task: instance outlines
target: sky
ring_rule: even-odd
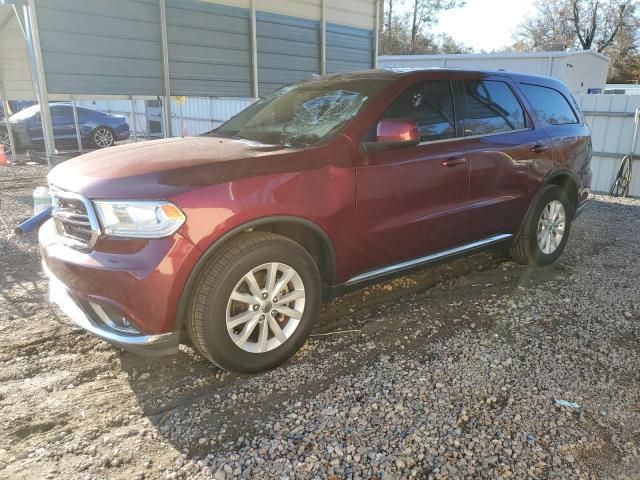
[[[534,0],[467,0],[464,7],[441,12],[438,23],[431,31],[436,34],[441,33],[446,33],[451,36],[457,41],[471,47],[476,51],[484,50],[489,51],[514,44],[513,36],[518,26],[527,15],[534,12]]]

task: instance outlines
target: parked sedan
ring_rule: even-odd
[[[129,126],[124,116],[115,115],[83,107],[77,107],[78,119],[83,145],[88,147],[103,148],[110,147],[117,141],[129,139]],[[14,139],[18,148],[38,147],[43,145],[43,133],[40,116],[40,105],[34,105],[11,116],[9,120],[12,128]],[[65,146],[75,148],[77,144],[76,132],[72,105],[63,103],[52,103],[50,107],[54,138],[57,147]],[[0,142],[8,146],[8,137],[4,126],[0,126]]]

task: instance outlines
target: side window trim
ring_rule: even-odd
[[[463,109],[464,113],[461,117],[461,139],[477,138],[518,133],[525,131],[535,130],[535,125],[531,118],[527,107],[529,102],[525,102],[518,91],[514,87],[511,83],[511,79],[507,77],[496,77],[490,76],[482,79],[476,78],[464,78],[457,80],[458,86],[459,103]],[[470,115],[470,111],[465,93],[464,84],[464,80],[479,80],[501,82],[505,84],[509,89],[520,106],[524,114],[525,128],[521,128],[505,131],[492,132],[488,133],[471,135],[464,135],[465,131],[465,119]]]

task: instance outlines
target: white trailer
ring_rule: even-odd
[[[608,56],[592,51],[566,51],[564,52],[539,52],[471,54],[415,55],[387,55],[378,57],[378,64],[379,68],[398,69],[418,69],[434,67],[475,69],[484,70],[501,70],[524,73],[551,76],[563,80],[575,95],[585,93],[604,93],[609,62]]]

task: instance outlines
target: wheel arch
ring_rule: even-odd
[[[322,280],[324,289],[334,285],[337,271],[337,259],[334,246],[328,234],[319,226],[315,223],[302,217],[280,215],[260,218],[249,221],[238,226],[223,235],[205,250],[191,272],[183,289],[178,307],[176,322],[176,330],[182,331],[184,322],[184,318],[188,311],[189,300],[198,279],[212,258],[231,240],[241,234],[250,231],[261,231],[279,234],[297,242],[310,253],[318,266]]]
[[[579,199],[579,192],[578,183],[570,171],[564,170],[555,172],[545,179],[543,185],[546,184],[556,185],[563,189],[567,194],[570,201],[571,201],[575,211],[578,205]]]

